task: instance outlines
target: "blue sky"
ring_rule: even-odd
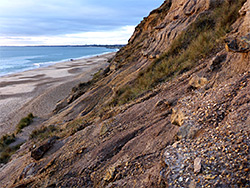
[[[0,7],[0,45],[47,45],[78,44],[125,44],[128,40],[133,32],[135,27],[144,17],[148,15],[150,11],[160,6],[163,2],[163,0],[94,0],[1,0]]]

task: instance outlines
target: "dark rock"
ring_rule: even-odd
[[[157,30],[163,29],[166,25],[167,24],[164,23],[160,24],[160,25],[155,27],[155,29],[159,29]]]
[[[46,152],[50,149],[58,138],[59,137],[54,136],[44,142],[42,145],[35,149],[31,151],[31,157],[35,159],[36,160],[37,160],[41,159]]]
[[[67,99],[64,99],[60,101],[56,104],[55,110],[54,108],[53,112],[54,114],[58,113],[60,111],[68,105],[68,103]]]
[[[219,55],[213,58],[211,62],[210,62],[208,66],[209,70],[213,71],[216,70],[220,69],[221,67],[221,63],[225,61],[227,57],[227,54],[222,54],[220,55]]]

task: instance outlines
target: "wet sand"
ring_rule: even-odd
[[[6,133],[10,133],[14,132],[16,124],[20,121],[21,118],[26,116],[28,113],[32,113],[40,118],[45,119],[49,117],[49,115],[55,107],[56,103],[66,97],[74,86],[81,82],[85,82],[91,79],[92,75],[100,69],[105,68],[108,64],[108,60],[116,54],[114,53],[107,54],[89,58],[85,58],[78,60],[63,62],[52,65],[48,67],[45,67],[0,77],[0,136]]]

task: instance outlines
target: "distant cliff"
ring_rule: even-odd
[[[250,118],[250,52],[236,53],[226,51],[224,41],[240,41],[246,45],[250,44],[247,39],[241,38],[250,34],[250,0],[183,0],[177,1],[167,0],[157,9],[152,11],[136,28],[128,44],[119,50],[106,69],[95,74],[92,80],[86,83],[81,83],[72,89],[72,94],[60,102],[48,120],[44,122],[42,128],[33,132],[29,141],[22,146],[7,164],[0,169],[0,187],[179,187],[200,187],[205,186],[228,187],[250,187],[249,172]]]

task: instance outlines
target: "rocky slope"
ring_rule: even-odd
[[[184,31],[188,31],[190,25],[225,3],[233,6],[233,1],[213,0],[186,0],[176,1],[166,0],[161,7],[151,12],[137,27],[127,46],[123,47],[117,54],[107,69],[102,72],[96,80],[80,85],[73,90],[72,95],[64,100],[60,109],[55,110],[50,119],[42,124],[45,128],[34,134],[32,139],[23,145],[6,165],[0,168],[0,187],[128,187],[200,187],[204,186],[219,187],[250,187],[249,172],[249,153],[250,101],[250,53],[235,53],[227,52],[222,45],[218,45],[210,54],[202,57],[194,68],[182,72],[168,81],[162,82],[155,87],[123,105],[113,107],[108,105],[118,93],[119,89],[127,85],[132,86],[137,77],[139,72],[145,70],[171,48],[175,40]],[[250,0],[246,0],[242,6],[237,20],[232,26],[226,37],[241,37],[250,33]],[[41,141],[46,132],[50,135],[57,135],[53,139]]]

